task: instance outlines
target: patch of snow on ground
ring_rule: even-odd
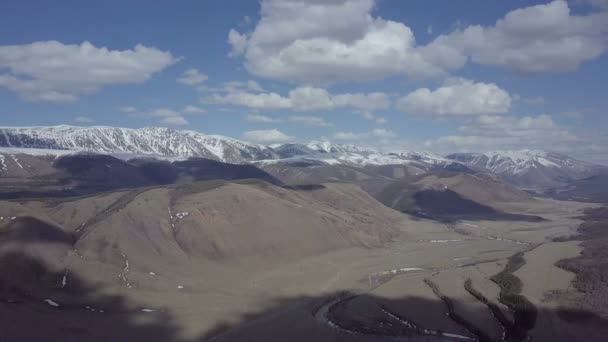
[[[457,258],[451,259],[454,261],[458,261],[472,259],[472,257],[460,257],[462,258]]]
[[[0,154],[0,172],[6,172],[8,170],[4,155]]]
[[[45,299],[44,302],[45,302],[49,305],[55,307],[59,307],[59,304],[51,299]]]
[[[60,288],[65,288],[67,284],[68,269],[67,271],[67,268],[62,279],[62,287]]]
[[[0,153],[13,154],[22,154],[36,156],[56,156],[54,157],[60,156],[81,153],[80,151],[68,150],[47,149],[27,148],[4,147],[0,147]]]
[[[188,213],[190,212],[182,212],[178,213],[175,215],[178,219],[182,219],[190,214]]]
[[[11,157],[16,164],[22,169],[23,169],[22,163],[21,165],[18,159],[14,154],[10,154]]]

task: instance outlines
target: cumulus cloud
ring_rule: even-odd
[[[192,86],[196,86],[204,82],[208,79],[208,76],[198,70],[194,68],[192,68],[183,72],[180,77],[177,78],[177,82],[183,84]]]
[[[372,120],[374,121],[378,124],[383,124],[387,123],[387,120],[386,119],[382,117],[378,117],[371,112],[367,111],[363,111],[365,112],[362,112],[362,117],[367,120]]]
[[[369,134],[374,137],[387,138],[391,138],[396,136],[397,135],[393,132],[385,129],[373,129]]]
[[[438,59],[430,62],[416,46],[415,38],[411,29],[402,23],[375,17],[371,13],[375,4],[374,0],[326,1],[280,0],[262,0],[261,5],[261,18],[251,34],[243,34],[231,29],[228,35],[228,41],[231,47],[230,56],[244,56],[246,69],[257,76],[273,79],[316,84],[323,84],[339,82],[376,80],[396,75],[409,75],[418,77],[435,76],[444,74],[444,69],[459,66],[448,59]]]
[[[396,104],[396,108],[401,111],[416,115],[441,116],[470,115],[495,114],[505,113],[510,109],[512,98],[508,92],[502,89],[493,83],[488,83],[476,82],[460,78],[453,78],[448,80],[440,87],[434,90],[426,88],[420,88],[399,99]]]
[[[197,113],[205,113],[205,110],[199,107],[191,105],[186,105],[182,111],[184,113],[192,114]]]
[[[217,93],[205,96],[200,100],[204,103],[231,105],[263,110],[270,110],[289,109],[292,107],[291,100],[276,93],[255,93],[240,90],[236,91],[231,91],[223,94],[221,93]]]
[[[288,122],[294,123],[311,126],[325,127],[329,127],[333,125],[325,121],[322,117],[314,116],[289,116],[287,119]]]
[[[240,81],[234,80],[225,82],[220,86],[199,86],[198,88],[201,92],[210,93],[218,93],[243,92],[250,92],[257,93],[265,91],[263,87],[257,82],[252,80],[244,81]]]
[[[438,37],[430,44],[424,48],[429,55],[441,55],[457,60],[463,61],[469,58],[476,63],[496,66],[528,72],[565,71],[576,69],[581,63],[597,58],[608,49],[606,37],[608,33],[608,12],[603,11],[584,15],[575,15],[571,13],[568,3],[563,0],[556,0],[549,3],[517,9],[510,12],[492,26],[473,25]],[[604,1],[592,1],[591,2],[603,3]]]
[[[240,33],[233,29],[230,29],[228,37],[228,42],[231,47],[231,51],[229,54],[230,57],[237,57],[243,54],[247,47],[248,39],[247,35]]]
[[[159,118],[159,122],[162,124],[171,125],[187,125],[189,122],[182,116],[180,112],[165,108],[159,108],[144,114],[147,116],[155,118]]]
[[[386,118],[380,117],[379,117],[375,119],[376,123],[379,124],[386,124],[388,122]]]
[[[563,0],[513,10],[490,26],[472,25],[440,36],[427,45],[418,45],[411,29],[404,23],[388,20],[372,15],[376,0],[327,1],[279,0],[261,0],[261,17],[252,32],[240,33],[233,29],[227,34],[232,57],[243,56],[245,68],[254,75],[271,79],[319,85],[343,82],[379,80],[394,76],[405,76],[417,78],[443,76],[464,66],[468,61],[530,72],[574,70],[579,64],[596,58],[608,49],[605,37],[608,32],[608,12],[601,11],[584,15],[572,14],[567,2]],[[605,9],[606,0],[581,0],[601,9]],[[430,26],[426,33],[433,32]]]
[[[135,107],[131,106],[122,106],[124,107],[120,107],[119,110],[124,113],[136,113],[137,111],[137,109]]]
[[[335,95],[330,93],[326,89],[310,86],[303,86],[290,90],[286,96],[273,92],[253,91],[251,85],[247,86],[232,87],[224,85],[222,88],[214,89],[213,93],[203,96],[201,100],[203,103],[231,105],[246,107],[251,109],[266,110],[283,110],[287,109],[297,111],[310,111],[329,110],[343,108],[348,108],[360,110],[382,110],[390,107],[391,102],[388,95],[379,92],[367,93],[348,93]]]
[[[187,119],[183,116],[187,115],[204,113],[205,111],[201,108],[191,105],[187,105],[180,111],[162,107],[154,109],[147,111],[137,112],[134,114],[142,117],[153,118],[157,119],[159,123],[164,125],[179,126],[188,125],[189,123]]]
[[[337,107],[349,107],[365,111],[381,110],[389,108],[391,104],[390,98],[385,93],[379,92],[374,92],[366,94],[359,93],[353,94],[344,94],[336,95],[332,98]]]
[[[360,134],[358,134],[351,132],[345,132],[341,131],[333,134],[333,139],[338,140],[356,140],[360,138]]]
[[[462,151],[478,151],[496,149],[509,149],[536,148],[552,150],[564,149],[576,142],[580,142],[580,138],[557,124],[551,116],[544,114],[536,116],[516,117],[485,115],[474,118],[465,125],[460,127],[457,135],[450,135],[427,141],[427,147],[447,152]]]
[[[0,86],[17,93],[25,99],[33,101],[60,102],[76,102],[80,96],[93,93],[106,86],[121,84],[135,84],[144,82],[170,65],[178,61],[171,53],[140,45],[128,50],[111,50],[105,47],[99,48],[88,42],[67,45],[57,41],[42,41],[29,44],[0,46]]]
[[[351,131],[341,131],[333,133],[333,139],[337,140],[350,141],[358,141],[367,139],[378,138],[382,138],[384,139],[389,138],[393,138],[397,136],[394,132],[384,129],[375,129],[370,131],[366,132],[355,133]]]
[[[269,129],[267,130],[256,130],[248,131],[243,134],[243,139],[251,142],[269,145],[267,144],[286,143],[295,139],[276,129]]]
[[[247,121],[253,123],[276,123],[281,121],[279,119],[263,115],[257,114],[248,114],[246,117]]]

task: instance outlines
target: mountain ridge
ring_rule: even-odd
[[[491,151],[483,153],[459,153],[451,154],[445,157],[464,164],[470,167],[486,169],[504,178],[513,184],[523,187],[535,188],[556,186],[573,180],[585,178],[598,172],[602,166],[579,160],[559,153],[528,149],[509,151]]]
[[[492,151],[483,153],[454,153],[445,157],[425,151],[380,152],[373,149],[354,145],[333,143],[328,140],[267,146],[220,135],[199,133],[194,131],[160,127],[128,128],[105,126],[80,126],[61,125],[57,126],[0,127],[0,148],[4,147],[9,156],[16,153],[29,153],[24,148],[63,154],[69,151],[121,155],[125,158],[144,157],[167,159],[204,158],[234,164],[254,163],[260,165],[277,164],[309,166],[332,165],[340,164],[361,167],[373,165],[410,165],[424,170],[443,169],[489,172],[499,175],[512,184],[526,188],[546,188],[594,175],[603,167],[558,153],[535,150]]]

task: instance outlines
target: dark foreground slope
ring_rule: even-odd
[[[25,173],[16,167],[0,175],[0,181],[2,185],[0,192],[0,198],[26,198],[52,196],[57,197],[79,196],[120,189],[173,184],[196,181],[219,179],[226,180],[247,179],[251,178],[263,180],[273,184],[280,184],[279,180],[252,165],[244,165],[225,163],[213,160],[197,158],[174,162],[152,159],[134,159],[126,161],[108,155],[92,154],[77,154],[63,156],[55,158],[28,156],[23,160],[32,161],[33,166],[29,168],[25,161],[21,165],[30,172]]]

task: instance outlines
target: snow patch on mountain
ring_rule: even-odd
[[[333,165],[340,164],[356,166],[379,165],[399,165],[408,164],[423,165],[428,167],[441,166],[445,166],[456,162],[425,152],[412,152],[392,153],[370,152],[316,152],[318,153],[303,154],[281,159],[276,159],[255,161],[254,163],[266,164],[294,164],[298,163],[324,165]]]
[[[59,150],[82,151],[111,154],[127,154],[190,157],[198,157],[212,159],[230,163],[240,163],[252,160],[273,158],[277,157],[272,149],[262,145],[246,143],[235,139],[216,135],[207,135],[192,131],[180,131],[168,128],[149,128],[133,129],[101,126],[87,127],[80,127],[63,125],[48,127],[8,127],[0,128],[0,146],[8,147]]]
[[[373,153],[378,151],[370,148],[366,148],[354,145],[344,144],[338,144],[332,143],[328,141],[312,141],[305,145],[310,149],[314,150],[321,153]]]
[[[558,153],[527,149],[514,151],[492,151],[484,153],[458,153],[447,156],[447,158],[458,161],[472,167],[486,169],[501,176],[514,184],[529,187],[543,187],[556,185],[574,179],[584,178],[595,174],[599,167],[593,164],[575,159]]]

